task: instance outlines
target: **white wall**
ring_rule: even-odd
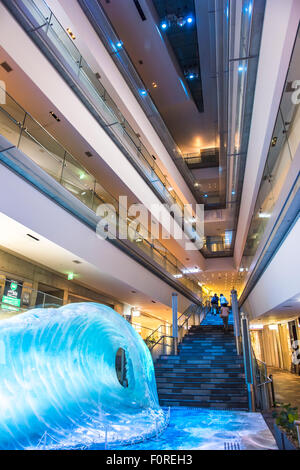
[[[122,302],[131,304],[131,288],[136,291],[142,303],[141,308],[152,300],[170,307],[173,288],[160,279],[109,242],[98,238],[96,233],[6,167],[1,164],[0,169],[0,213],[10,219],[1,218],[0,244],[32,260],[63,274],[69,269],[83,273],[79,280],[86,285],[113,296]],[[179,311],[183,311],[191,302],[179,293]],[[31,242],[26,235],[28,231],[42,238],[42,242]],[[71,262],[77,259],[83,260],[83,264],[77,266]],[[22,227],[14,225],[14,221]],[[18,237],[22,232],[22,238]]]
[[[234,257],[236,268],[240,264],[249,227],[251,220],[272,135],[289,64],[300,18],[300,0],[267,0],[261,45],[254,103],[248,150],[239,219],[236,238]]]
[[[147,117],[143,110],[128,86],[111,57],[95,32],[76,0],[49,0],[48,4],[61,23],[66,27],[70,27],[70,23],[76,33],[76,44],[82,52],[86,59],[95,70],[100,72],[101,76],[101,81],[113,98],[117,102],[127,118],[137,132],[142,136],[144,144],[148,144],[153,149],[153,153],[157,156],[162,165],[161,168],[168,176],[170,182],[183,201],[189,203],[195,203],[194,197],[187,185]]]
[[[280,305],[284,302],[298,295],[300,301],[300,276],[299,272],[300,262],[300,251],[299,247],[300,235],[300,218],[298,220],[282,244],[274,257],[242,306],[243,309],[250,314],[251,318],[256,318],[266,313]]]
[[[43,93],[50,98],[52,102],[57,109],[85,139],[91,147],[96,151],[115,173],[130,189],[152,214],[154,206],[160,203],[160,201],[127,159],[106,133],[71,89],[50,63],[43,55],[6,9],[0,4],[0,44],[19,66]],[[200,268],[204,271],[205,261],[200,252],[194,252],[193,255]],[[173,221],[168,211],[164,209],[163,225],[166,230],[170,227],[169,220]],[[185,247],[186,236],[177,241],[180,246]],[[175,222],[179,229],[179,225]]]

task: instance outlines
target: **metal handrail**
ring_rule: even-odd
[[[259,373],[259,380],[264,380],[257,383],[257,374],[254,374],[254,382],[253,384],[254,388],[254,392],[260,391],[260,408],[263,409],[267,408],[268,409],[275,405],[275,401],[274,384],[272,374],[268,375],[267,366],[265,362],[260,360],[256,358],[252,345],[251,346],[252,361],[256,364],[256,368]],[[264,377],[262,377],[258,363],[262,364],[264,371]],[[256,401],[256,407],[258,407],[257,393],[255,393]],[[267,390],[269,385],[271,389],[271,397],[270,395],[270,391]]]
[[[69,152],[29,113],[4,89],[0,85],[0,90],[6,94],[4,95],[17,106],[18,110],[24,113],[23,122],[25,122],[28,116],[41,132],[45,134],[50,142],[54,143],[61,151],[62,155],[67,156],[83,170],[87,175],[93,179],[93,184],[98,183],[108,200],[107,202],[113,204],[118,214],[119,202],[110,192],[106,190],[98,180]],[[144,244],[146,245],[148,251],[155,253],[165,261],[163,263],[157,262],[160,266],[164,267],[167,261],[175,272],[180,272],[185,266],[158,240],[155,244],[150,241],[150,235],[147,228],[141,225],[140,231],[136,230],[136,235],[142,239],[142,243],[139,247]],[[16,122],[16,119],[0,105],[0,111],[4,113],[10,121],[14,122],[20,129],[20,135],[24,132],[27,134],[42,148],[53,158],[64,166],[64,162],[57,159],[54,153],[48,150],[36,137],[29,133],[27,129],[23,129],[21,124]],[[192,274],[188,274],[177,280],[181,284],[182,284],[190,290],[196,295],[198,290],[197,278]],[[105,203],[104,199],[100,196],[96,190],[94,189],[95,196],[100,199],[102,203]],[[187,287],[185,280],[189,283]],[[17,149],[21,141],[20,139]],[[147,237],[143,235],[147,233]],[[156,260],[160,258],[155,258]]]
[[[152,350],[156,345],[160,343],[162,339],[166,338],[170,338],[174,339],[174,337],[173,336],[163,335],[150,347],[149,346],[149,350],[152,351]],[[165,344],[165,346],[173,347],[171,345]]]
[[[188,315],[185,320],[182,324],[178,326],[178,332],[181,332],[183,329],[185,324],[187,323],[191,316],[197,313],[201,314],[201,312],[202,311],[206,312],[205,313],[203,319],[202,317],[202,321],[204,320],[207,314],[210,310],[210,308],[207,304],[207,301],[204,302],[206,303],[199,306],[193,304],[188,307],[184,313],[180,315],[179,319],[183,317],[189,309],[193,309],[192,310]],[[178,341],[178,339],[173,336],[166,335],[164,334],[159,337],[156,341],[151,341],[151,337],[154,333],[158,331],[160,327],[158,327],[144,340],[149,348],[150,351],[152,351],[156,345],[160,343],[163,339],[168,338],[172,338],[174,342],[174,340]],[[164,346],[171,347],[173,348],[173,343],[172,345],[164,344]],[[154,343],[150,347],[149,343]],[[198,312],[197,312],[200,308],[202,310]]]

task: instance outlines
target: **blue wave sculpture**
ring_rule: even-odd
[[[139,335],[126,320],[109,307],[94,303],[77,303],[58,308],[37,309],[21,314],[0,323],[0,449],[61,448],[106,448],[113,443],[131,443],[151,436],[165,425],[166,418],[158,403],[153,363],[149,350]],[[115,363],[119,347],[125,350],[128,387],[122,386],[117,377]]]

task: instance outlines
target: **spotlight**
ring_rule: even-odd
[[[243,72],[247,70],[247,66],[244,66],[242,65],[238,67],[238,71],[241,72]]]
[[[235,195],[236,194],[234,190],[232,191],[232,195]]]
[[[179,17],[177,20],[177,24],[179,27],[183,27],[185,25],[186,21],[183,17]]]
[[[163,21],[161,24],[161,28],[164,30],[166,30],[168,27],[168,22],[167,21]]]
[[[120,48],[118,49],[122,48],[123,44],[122,41],[118,41],[116,44],[117,48]]]
[[[145,90],[140,90],[140,95],[142,96],[146,96],[147,95],[147,91]]]
[[[187,20],[188,25],[189,24],[193,23],[193,18],[190,16],[188,16],[186,22]]]
[[[195,75],[191,73],[191,74],[188,75],[188,77],[191,81],[192,80],[195,78]]]

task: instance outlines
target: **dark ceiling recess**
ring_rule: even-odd
[[[146,17],[142,8],[138,0],[133,0],[139,14],[142,20],[142,21],[146,21]]]
[[[6,62],[3,62],[0,64],[5,71],[9,73],[10,72],[13,70],[11,66],[5,61]]]
[[[199,55],[195,8],[194,0],[152,0],[158,14],[160,22],[160,26],[165,20],[169,26],[164,29],[160,28],[162,35],[167,37],[177,59],[181,69],[185,77],[192,96],[199,111],[204,112],[201,75]],[[185,23],[180,25],[181,21],[189,17],[192,18],[191,24]]]

